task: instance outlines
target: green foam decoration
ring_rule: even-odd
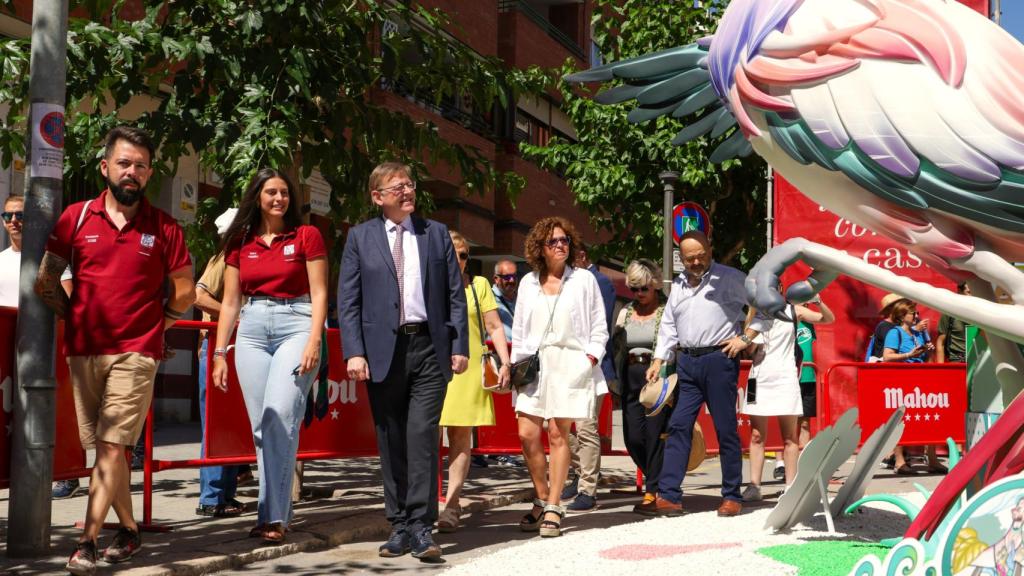
[[[758,549],[757,553],[782,563],[797,567],[799,576],[832,576],[849,573],[862,558],[869,554],[877,556],[882,562],[890,549],[877,544],[851,541],[817,540],[806,543],[774,546]]]

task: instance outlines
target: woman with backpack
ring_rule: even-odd
[[[893,325],[886,334],[884,339],[882,360],[886,362],[925,363],[934,347],[928,338],[927,332],[918,329],[920,321],[916,303],[908,299],[900,299],[892,304],[889,320]],[[906,463],[904,448],[898,445],[894,450],[892,461],[897,475],[913,475],[917,473]],[[944,474],[949,470],[937,460],[935,445],[926,447],[929,472]]]
[[[757,345],[752,354],[753,362],[747,383],[743,413],[751,421],[751,436],[749,450],[750,482],[742,494],[745,503],[762,500],[761,485],[764,466],[764,440],[767,433],[768,418],[773,416],[777,418],[784,444],[783,457],[786,487],[794,481],[799,453],[799,419],[804,412],[799,379],[803,353],[795,340],[798,323],[813,324],[832,321],[831,312],[815,311],[804,306],[791,304],[786,311],[787,320],[782,320],[751,310],[749,328],[759,333],[753,342]]]

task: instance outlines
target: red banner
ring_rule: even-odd
[[[859,413],[859,420],[862,431],[861,444],[877,428],[886,422],[893,412],[902,406],[905,410],[905,429],[900,441],[900,445],[919,445],[944,444],[948,436],[961,445],[965,439],[965,426],[964,415],[967,411],[966,365],[962,364],[850,363],[839,363],[831,368],[825,378],[828,394],[822,401],[833,422],[847,409],[844,402],[834,402],[831,395],[839,391],[843,398],[855,395]]]
[[[303,424],[300,435],[299,455],[330,452],[340,457],[369,456],[377,454],[376,436],[365,383],[348,380],[342,353],[339,330],[333,329],[327,331],[329,383],[327,393],[328,403],[326,413],[321,417],[314,416],[308,427]],[[233,369],[229,376],[228,392],[224,393],[208,383],[206,404],[208,425],[207,433],[206,458],[254,456],[255,452],[249,420],[239,384]],[[233,348],[228,358],[229,366],[234,364]],[[208,360],[208,374],[212,374],[212,355]]]

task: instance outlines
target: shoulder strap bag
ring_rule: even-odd
[[[483,389],[493,393],[498,393],[502,394],[510,392],[510,389],[503,389],[499,387],[498,380],[499,365],[497,355],[487,346],[485,334],[486,333],[478,296],[476,292],[475,283],[471,281],[471,291],[476,307],[477,316],[481,340],[482,350],[481,365],[482,379],[481,384]]]
[[[541,336],[540,344],[536,352],[512,364],[510,377],[511,387],[518,389],[531,384],[536,381],[539,370],[539,354],[544,346],[544,341],[549,333],[552,325],[554,313],[564,287],[565,280],[564,279],[549,314],[549,320],[545,329]],[[540,286],[540,291],[543,296],[543,288]]]

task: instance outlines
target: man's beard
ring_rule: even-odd
[[[136,204],[143,195],[145,188],[135,179],[128,177],[122,179],[118,184],[108,179],[108,187],[115,198],[120,204],[127,206],[132,206]],[[134,184],[136,188],[133,190],[126,189],[121,185]]]

